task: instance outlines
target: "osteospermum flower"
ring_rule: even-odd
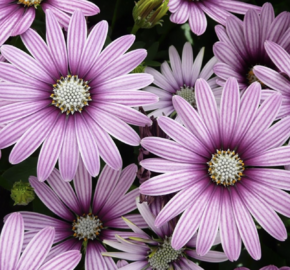
[[[270,58],[276,66],[272,68],[260,65],[255,66],[253,70],[257,78],[264,83],[273,90],[280,92],[282,96],[282,105],[277,118],[282,118],[290,115],[290,69],[289,65],[290,61],[290,56],[288,52],[281,46],[273,42],[267,41],[265,43],[265,48]],[[269,90],[264,95],[271,94]]]
[[[265,49],[264,43],[267,39],[282,45],[285,48],[290,49],[290,41],[289,37],[290,33],[290,12],[283,12],[276,17],[272,5],[269,3],[265,3],[262,8],[260,16],[256,11],[251,9],[246,13],[243,21],[233,16],[228,17],[225,28],[221,26],[216,26],[216,32],[220,41],[214,44],[213,49],[215,56],[221,61],[214,66],[214,73],[220,77],[220,79],[216,81],[222,86],[229,77],[233,77],[237,78],[241,90],[243,91],[253,82],[258,81],[265,88],[267,88],[263,81],[257,79],[253,71],[253,67],[258,64],[273,68],[274,66]]]
[[[269,265],[259,269],[260,270],[290,270],[290,267],[285,266],[280,268],[277,267],[273,265]],[[239,267],[237,268],[233,269],[235,270],[250,270],[249,268],[243,267]]]
[[[2,230],[0,240],[0,270],[26,270],[30,269],[37,270],[47,270],[51,269],[58,270],[72,270],[77,266],[81,258],[81,253],[77,250],[72,250],[65,252],[61,252],[55,257],[44,263],[53,243],[55,236],[55,230],[51,227],[47,227],[36,233],[29,243],[26,243],[26,247],[21,255],[21,252],[23,243],[27,240],[24,236],[24,223],[21,214],[17,213],[13,213],[7,219]]]
[[[98,7],[90,1],[84,0],[17,0],[2,0],[1,3],[0,32],[0,46],[11,36],[15,36],[20,35],[27,31],[33,22],[35,18],[35,10],[39,5],[45,12],[49,9],[55,15],[62,27],[67,29],[70,19],[71,14],[77,9],[81,9],[85,16],[90,16],[98,14],[100,11]]]
[[[36,32],[31,29],[21,36],[24,43],[33,57],[12,46],[3,45],[0,50],[9,63],[0,63],[1,71],[0,77],[7,82],[0,84],[0,99],[7,100],[10,104],[0,108],[0,124],[7,123],[6,127],[0,132],[0,149],[16,143],[10,155],[9,159],[12,164],[16,164],[26,159],[43,143],[38,160],[37,173],[39,181],[44,181],[50,174],[58,159],[60,172],[65,181],[71,180],[75,174],[80,156],[92,177],[98,174],[100,165],[99,156],[110,166],[115,169],[120,169],[122,165],[122,160],[119,152],[110,135],[114,136],[123,142],[132,145],[139,145],[140,137],[127,123],[138,125],[144,125],[152,123],[149,118],[130,107],[147,105],[157,101],[157,97],[153,94],[136,90],[149,84],[154,80],[150,74],[126,74],[142,62],[146,56],[146,50],[142,49],[125,53],[135,40],[133,35],[124,36],[114,41],[101,52],[106,38],[108,27],[107,22],[103,21],[97,24],[91,31],[88,37],[85,18],[80,10],[76,11],[71,18],[67,36],[67,45],[60,26],[52,12],[48,10],[46,18],[47,28],[47,45]]]
[[[126,240],[117,235],[116,238],[117,241],[105,240],[104,243],[124,252],[107,252],[102,254],[105,256],[110,256],[127,260],[134,262],[127,265],[123,264],[119,269],[126,270],[132,269],[137,270],[153,269],[157,270],[174,269],[186,269],[201,270],[203,269],[193,262],[192,259],[196,259],[209,262],[222,262],[227,260],[227,258],[223,252],[215,251],[209,251],[204,257],[198,256],[194,249],[196,244],[196,237],[191,238],[185,247],[184,246],[178,250],[174,250],[171,245],[172,231],[173,231],[172,227],[169,223],[165,223],[162,227],[158,228],[154,225],[155,217],[146,202],[141,204],[137,198],[137,206],[140,213],[151,229],[158,237],[154,237],[150,236],[139,228],[129,220],[125,219],[126,222],[137,235],[130,237],[131,241]],[[161,205],[155,204],[155,211],[159,212],[161,209]],[[214,244],[219,244],[219,238],[218,236]]]
[[[290,164],[290,146],[281,146],[290,136],[290,116],[272,125],[280,107],[282,98],[279,93],[273,94],[259,106],[261,93],[260,83],[253,83],[245,92],[241,100],[237,80],[231,77],[226,83],[223,89],[219,111],[209,85],[202,78],[196,82],[196,99],[198,111],[182,98],[177,96],[173,98],[174,107],[185,126],[181,125],[168,117],[159,117],[158,124],[172,140],[150,137],[143,139],[140,144],[149,151],[160,157],[142,161],[141,165],[147,169],[164,174],[151,178],[140,186],[140,192],[147,195],[158,196],[178,192],[165,206],[158,215],[155,222],[155,226],[159,227],[176,216],[182,213],[173,233],[172,240],[172,246],[178,250],[184,246],[198,230],[197,241],[197,254],[203,256],[209,251],[219,227],[221,238],[221,242],[224,250],[230,260],[237,260],[240,254],[242,240],[251,257],[257,260],[261,258],[261,248],[256,226],[252,216],[271,236],[283,242],[287,237],[287,232],[283,223],[276,212],[290,217],[290,195],[281,189],[290,190],[290,171],[274,168]]]
[[[248,9],[252,8],[260,12],[260,7],[233,0],[169,0],[169,12],[173,13],[170,17],[171,21],[178,24],[182,24],[188,21],[191,29],[196,35],[200,35],[204,33],[206,29],[207,25],[207,20],[205,14],[206,14],[214,20],[221,24],[225,25],[226,19],[230,14],[230,12],[241,14],[245,14]]]
[[[188,41],[184,46],[181,60],[174,46],[169,47],[169,56],[171,68],[166,60],[161,66],[161,73],[154,69],[149,67],[145,68],[145,72],[154,76],[154,84],[158,87],[150,86],[143,90],[156,94],[159,98],[159,102],[148,106],[143,106],[145,111],[155,110],[148,115],[157,117],[161,115],[165,115],[167,116],[174,112],[174,108],[172,103],[172,99],[175,95],[179,95],[188,101],[192,106],[196,106],[195,97],[195,92],[194,94],[196,79],[201,78],[208,80],[214,91],[216,86],[215,78],[210,79],[213,73],[213,67],[218,60],[214,57],[201,69],[204,52],[204,48],[201,49],[194,60],[192,47]]]
[[[115,233],[125,237],[132,235],[130,232],[115,230],[128,228],[121,216],[131,219],[143,228],[147,226],[140,214],[126,214],[136,209],[135,199],[139,194],[139,190],[135,189],[127,193],[133,182],[136,176],[137,166],[134,164],[129,165],[123,170],[114,170],[106,165],[99,177],[91,205],[92,191],[92,180],[81,161],[76,175],[73,181],[75,192],[69,183],[61,181],[59,172],[55,169],[47,180],[50,187],[45,183],[39,182],[36,177],[30,176],[29,181],[35,192],[40,199],[51,211],[63,220],[50,217],[45,215],[32,212],[21,212],[24,219],[25,233],[26,241],[32,237],[40,230],[48,224],[55,228],[56,236],[54,240],[55,245],[49,254],[47,260],[55,256],[61,252],[73,249],[80,250],[83,243],[86,248],[85,263],[85,270],[94,270],[96,265],[101,269],[116,269],[116,265],[111,258],[103,258],[100,253],[106,251],[101,242],[106,239],[114,239]]]

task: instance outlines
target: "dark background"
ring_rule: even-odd
[[[157,68],[163,61],[168,60],[168,47],[173,44],[180,53],[183,46],[186,41],[191,41],[195,56],[201,48],[205,46],[205,54],[204,63],[213,56],[212,50],[212,46],[217,40],[214,30],[214,27],[217,23],[209,18],[207,30],[202,36],[198,37],[193,34],[187,25],[177,25],[169,22],[169,13],[165,16],[163,26],[157,26],[151,29],[141,29],[137,32],[136,41],[131,49],[142,48],[148,49],[148,56],[145,62],[146,64]],[[36,168],[38,151],[31,157],[20,164],[13,166],[8,162],[8,158],[11,148],[2,150],[2,157],[0,163],[0,229],[3,224],[2,219],[5,215],[11,212],[24,210],[37,212],[53,216],[53,214],[43,205],[41,201],[37,198],[27,206],[13,206],[13,202],[10,196],[10,190],[14,182],[21,180],[25,183],[28,179],[29,175],[36,175]],[[200,266],[207,270],[210,269],[231,270],[238,266],[245,266],[253,270],[258,269],[269,264],[273,264],[279,267],[288,265],[290,267],[290,241],[289,239],[284,242],[277,241],[266,233],[263,229],[258,229],[262,248],[262,259],[259,261],[254,261],[243,248],[239,261],[234,263],[228,262],[218,264],[214,264],[201,262]],[[134,22],[132,16],[132,10],[134,6],[134,0],[95,0],[94,2],[100,7],[101,13],[93,17],[88,18],[89,27],[91,27],[101,20],[108,20],[110,27],[107,43],[121,36],[131,32]],[[116,141],[118,147],[122,155],[124,166],[134,162],[137,163],[138,147],[131,147]],[[38,7],[36,19],[32,26],[45,38],[45,17],[42,10]],[[271,0],[275,10],[276,15],[283,11],[290,11],[290,0]],[[19,37],[9,38],[7,43],[12,44],[24,50],[25,49]],[[258,5],[263,5],[266,1],[258,0],[252,0],[246,2]],[[287,228],[290,232],[290,220],[281,216]],[[83,260],[77,269],[83,269]],[[138,185],[137,180],[134,184]]]

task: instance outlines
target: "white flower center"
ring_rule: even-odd
[[[171,243],[171,237],[169,238],[166,237],[162,245],[153,251],[149,256],[148,262],[149,262],[152,269],[157,270],[165,270],[169,269],[170,265],[170,263],[175,261],[181,256],[184,249],[176,250],[172,248]]]
[[[91,101],[90,93],[89,91],[90,87],[88,86],[88,82],[81,79],[79,79],[77,75],[72,76],[68,75],[66,78],[62,77],[56,82],[58,83],[53,85],[53,90],[54,94],[51,94],[52,104],[59,108],[62,112],[66,112],[66,114],[74,114],[76,111],[81,112],[84,106],[88,106],[88,101]]]
[[[25,6],[29,6],[27,7],[34,6],[36,9],[37,7],[37,6],[44,0],[18,0],[18,4],[23,4]]]
[[[91,214],[84,215],[80,217],[77,217],[77,221],[73,221],[73,226],[72,230],[74,231],[73,237],[80,239],[78,240],[84,239],[85,242],[89,239],[93,240],[97,238],[97,237],[100,233],[101,229],[103,228],[102,223],[98,217],[93,215],[90,213]]]
[[[180,88],[182,89],[176,91],[176,94],[180,96],[186,100],[192,105],[194,106],[195,104],[195,97],[194,88],[192,87],[186,86],[184,83],[184,86]]]
[[[226,150],[228,151],[217,150],[216,154],[212,155],[212,159],[207,163],[209,167],[208,171],[212,181],[219,185],[229,186],[230,185],[234,185],[237,181],[241,180],[241,176],[243,176],[244,167],[244,163],[234,151]]]

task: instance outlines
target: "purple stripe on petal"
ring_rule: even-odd
[[[223,25],[225,25],[226,19],[230,14],[231,13],[227,12],[224,8],[219,7],[216,3],[212,3],[208,1],[203,2],[199,3],[199,7],[210,17],[214,20]]]
[[[119,178],[121,171],[122,170],[114,170],[107,165],[106,165],[102,171],[99,177],[97,185],[95,191],[93,201],[93,212],[97,214],[98,214],[108,198],[115,187]]]
[[[75,219],[75,217],[69,210],[62,202],[59,198],[53,191],[51,188],[50,188],[44,183],[39,182],[37,178],[33,176],[29,176],[29,181],[34,190],[37,195],[46,206],[53,212],[57,215],[66,220],[71,221]]]
[[[66,138],[63,142],[62,148],[59,157],[59,167],[61,176],[64,181],[69,181],[73,179],[75,175],[77,168],[79,160],[79,152],[76,135],[75,130],[75,125],[74,118],[70,116],[67,120],[65,133],[64,138]]]
[[[261,258],[261,248],[259,238],[255,224],[248,210],[242,201],[237,192],[233,187],[231,190],[231,195],[232,207],[236,223],[239,233],[246,248],[249,253],[253,259],[258,260]]]
[[[252,193],[241,181],[241,185],[237,185],[237,190],[245,205],[249,210],[252,215],[263,228],[272,236],[280,241],[284,241],[287,237],[287,232],[285,226],[282,221],[276,213],[265,201],[255,194]]]
[[[229,78],[226,82],[222,94],[220,108],[220,123],[221,141],[222,139],[224,149],[227,149],[229,146],[235,130],[239,112],[240,96],[238,84],[236,78]]]
[[[187,163],[179,163],[175,161],[172,161],[160,158],[146,158],[140,162],[140,166],[141,166],[150,171],[152,171],[160,173],[164,173],[174,171],[188,170],[192,169],[192,170],[196,169],[196,170],[200,169],[200,170],[204,169],[204,165],[199,165]]]
[[[268,30],[268,34],[266,38],[266,40],[275,42],[276,43],[280,43],[279,41],[281,37],[282,34],[289,28],[290,20],[290,16],[288,12],[284,11],[285,12],[280,13],[273,21],[271,25]]]
[[[145,149],[158,156],[167,159],[174,161],[180,162],[191,163],[197,163],[201,164],[206,161],[206,159],[194,153],[190,150],[171,140],[157,137],[147,137],[143,139],[142,138],[141,144]]]
[[[262,153],[261,154],[249,159],[245,159],[244,161],[247,166],[280,166],[289,165],[290,163],[290,146],[284,146],[276,148],[275,148]]]
[[[236,222],[233,213],[229,191],[224,189],[223,191],[222,198],[222,203],[220,221],[220,231],[221,243],[224,251],[230,261],[235,261],[239,258],[241,251],[241,238],[237,228]]]
[[[25,9],[23,16],[22,15],[14,26],[11,35],[11,36],[15,36],[23,34],[29,28],[33,22],[35,18],[35,9],[31,8],[27,8],[29,9]]]
[[[9,161],[13,164],[16,164],[24,160],[28,157],[38,148],[48,135],[54,126],[58,116],[58,111],[54,111],[49,115],[47,115],[45,121],[40,121],[35,123],[27,130],[25,132],[22,136],[17,142],[11,152],[9,157]]]
[[[94,78],[96,73],[99,73],[107,68],[110,64],[121,56],[130,48],[133,43],[135,39],[135,35],[125,35],[115,40],[106,47],[102,52],[97,59],[97,60],[91,70],[87,73],[86,78]]]
[[[188,19],[189,15],[189,7],[190,7],[189,3],[185,2],[181,2],[181,3],[178,10],[173,14],[170,16],[170,20],[175,23],[177,24],[181,24],[185,23]]]
[[[99,101],[102,102],[102,101],[107,102],[120,104],[132,107],[136,107],[148,105],[153,104],[158,101],[158,97],[154,94],[148,92],[142,91],[120,91],[116,92],[108,91],[109,92],[94,94],[93,97],[94,99]]]
[[[219,6],[231,12],[240,14],[244,14],[250,9],[251,9],[255,10],[259,12],[261,11],[261,7],[251,4],[236,1],[228,0],[223,0],[223,1],[218,3]]]
[[[94,120],[107,132],[119,140],[126,143],[127,144],[131,145],[136,146],[140,144],[140,139],[138,134],[127,124],[118,118],[106,112],[95,107],[91,106],[88,110],[89,113]]]
[[[73,269],[77,266],[80,261],[82,257],[82,255],[79,251],[75,250],[71,250],[60,254],[49,261],[47,262],[38,269],[41,270],[69,270]]]
[[[201,155],[207,157],[208,153],[200,141],[187,129],[176,121],[168,117],[160,116],[158,119],[158,123],[160,127],[165,133],[179,144],[184,147],[194,152],[199,155]]]
[[[19,259],[22,247],[23,240],[24,236],[24,223],[21,214],[17,213],[12,213],[9,217],[5,223],[1,233],[0,242],[0,268],[4,270],[12,270],[16,269],[18,259]]]
[[[270,186],[274,188],[282,189],[286,190],[290,190],[290,171],[287,170],[277,169],[257,168],[253,168],[255,169],[248,169],[245,171],[245,175],[250,178],[263,184],[269,185]]]
[[[281,190],[276,187],[271,187],[264,183],[247,179],[248,178],[244,178],[243,180],[243,184],[253,193],[259,198],[261,198],[266,201],[267,204],[276,211],[288,217],[290,216],[290,210],[289,206],[290,202],[290,196],[288,193]]]
[[[79,163],[73,183],[74,183],[75,190],[80,204],[79,211],[81,211],[84,213],[89,213],[92,194],[92,179],[85,166],[82,160],[80,158]]]
[[[97,266],[101,269],[104,270],[109,270],[107,267],[107,266],[101,253],[97,247],[97,246],[101,244],[96,241],[90,241],[88,244],[86,252],[85,263],[85,269],[88,270],[95,270],[96,265]]]
[[[217,263],[227,261],[228,259],[225,253],[217,251],[211,251],[211,250],[206,254],[203,256],[199,256],[195,250],[188,250],[187,249],[186,254],[195,259],[207,262]]]
[[[220,62],[216,64],[213,69],[216,75],[217,75],[221,78],[225,80],[226,80],[230,77],[235,77],[239,82],[243,82],[244,80],[240,73],[234,70],[233,69],[230,65],[223,63]]]
[[[215,31],[219,40],[222,42],[227,43],[231,43],[231,42],[226,32],[225,26],[224,28],[222,25],[218,25],[216,26],[215,27]]]
[[[51,174],[48,178],[47,181],[51,188],[66,205],[69,209],[70,209],[75,213],[79,215],[81,215],[84,213],[80,207],[77,198],[73,189],[69,183],[63,181],[61,178],[59,171],[56,169],[54,169]]]
[[[40,81],[50,84],[54,84],[55,82],[52,78],[42,66],[41,64],[40,64],[33,58],[21,50],[17,48],[10,45],[3,45],[1,48],[1,52],[6,59],[10,62],[16,67],[28,75],[35,78]]]
[[[48,72],[55,79],[59,79],[59,74],[51,57],[46,44],[40,36],[36,31],[30,28],[30,29],[25,32],[25,33],[21,35],[21,38],[26,47],[33,56]],[[50,89],[51,91],[51,85],[49,85]]]
[[[233,138],[231,144],[231,148],[235,148],[251,126],[251,124],[254,119],[256,115],[257,110],[260,103],[261,91],[261,87],[259,83],[252,83],[247,89],[243,95],[241,99],[239,111],[239,116],[237,125],[235,130],[234,131]]]
[[[122,159],[119,151],[115,143],[109,134],[95,122],[92,118],[87,115],[86,120],[87,122],[94,134],[95,139],[97,143],[101,158],[112,168],[117,170],[121,169],[122,165]]]
[[[24,229],[27,230],[34,230],[38,231],[46,227],[48,224],[53,227],[57,230],[71,230],[71,224],[56,218],[33,212],[23,211],[20,212],[23,218],[24,222]]]
[[[78,75],[82,78],[87,74],[92,67],[100,53],[106,39],[108,30],[108,24],[106,21],[102,21],[97,24],[94,27],[90,32],[83,49],[80,59],[78,67]]]
[[[170,46],[169,49],[169,57],[171,66],[173,73],[173,77],[174,75],[175,79],[179,85],[179,86],[183,86],[184,82],[182,72],[182,63],[178,53],[175,47],[174,46]],[[184,4],[181,6],[186,6],[187,4],[185,1]]]
[[[197,107],[198,111],[202,118],[209,132],[210,133],[216,147],[220,147],[220,140],[219,121],[219,117],[216,103],[212,90],[204,79],[198,79],[196,82],[195,88],[196,92],[195,92],[197,104]]]
[[[261,38],[261,30],[260,19],[258,14],[256,10],[250,9],[250,10],[246,12],[244,20],[244,32],[245,40],[247,45],[247,49],[249,52],[251,58],[252,56],[252,59],[259,59],[260,50]]]
[[[63,115],[61,115],[56,122],[53,128],[46,139],[45,139],[39,155],[37,167],[37,171],[38,181],[42,181],[46,180],[51,173],[57,161],[60,154],[61,150],[63,144],[66,127],[66,117]],[[63,181],[60,177],[59,181]]]
[[[280,70],[280,71],[285,72],[289,77],[290,75],[290,69],[289,71],[290,63],[290,57],[288,53],[279,45],[275,43],[270,41],[266,41],[265,44],[265,48],[269,56],[274,63]]]
[[[60,73],[65,77],[68,75],[68,61],[66,45],[63,33],[59,24],[56,18],[50,10],[46,10],[46,23],[47,25],[46,38],[48,45],[49,50],[54,61]]]
[[[69,65],[71,74],[76,75],[77,73],[81,55],[86,41],[87,33],[87,27],[86,20],[81,10],[76,10],[72,15],[68,29],[67,38],[67,49]]]
[[[194,33],[199,36],[203,34],[205,32],[207,25],[207,20],[205,15],[203,11],[196,5],[192,5],[189,5],[189,24],[192,31]]]
[[[193,52],[191,44],[188,42],[186,42],[183,48],[182,55],[181,68],[182,66],[182,74],[183,80],[186,85],[190,85],[191,79],[192,73],[191,75],[191,70],[193,63]],[[179,87],[176,88],[179,89]],[[165,63],[167,63],[166,61]]]
[[[44,3],[43,1],[41,6],[44,12],[46,13],[47,10],[50,10],[54,14],[58,21],[61,26],[62,27],[66,30],[67,30],[70,20],[71,16],[68,15],[68,14],[57,8],[52,5],[48,4],[48,1],[45,1]]]
[[[22,255],[18,263],[17,268],[18,269],[37,269],[40,267],[44,260],[46,256],[49,252],[51,247],[52,246],[55,235],[55,231],[53,227],[46,227],[46,228],[37,233],[27,246]]]
[[[216,190],[214,190],[203,213],[203,216],[200,222],[199,231],[198,230],[196,249],[198,255],[203,256],[207,254],[213,244],[217,234],[220,218],[221,205],[223,207],[221,200],[221,192],[222,194],[221,188],[217,187],[216,186]]]
[[[198,228],[205,208],[215,186],[210,184],[207,189],[201,194],[196,199],[184,212],[181,216],[174,230],[172,237],[172,247],[177,250],[183,247],[192,237]]]
[[[17,120],[8,124],[1,129],[0,134],[0,148],[5,148],[15,143],[23,134],[27,130],[34,124],[42,122],[45,117],[46,119],[46,115],[52,112],[55,109],[49,108],[45,108],[47,109],[42,110],[36,114],[33,114],[23,118],[19,120]]]
[[[191,85],[194,86],[196,81],[199,76],[201,69],[204,55],[205,49],[205,47],[202,47],[198,53],[198,54],[195,58],[194,62],[192,66],[191,77]]]
[[[100,167],[99,151],[95,140],[91,130],[90,129],[84,117],[80,114],[77,114],[74,116],[75,120],[75,127],[77,140],[79,149],[81,156],[86,168],[90,174],[90,175],[95,176],[94,177],[98,175]]]

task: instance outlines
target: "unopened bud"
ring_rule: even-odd
[[[34,200],[35,196],[33,188],[31,187],[29,183],[22,183],[21,179],[19,182],[15,182],[11,190],[11,197],[14,201],[15,202],[14,205],[26,205],[32,201]]]
[[[136,67],[133,71],[130,72],[132,73],[144,73],[146,66],[142,65],[144,64],[142,62],[140,65]]]
[[[151,28],[158,24],[161,25],[163,21],[161,19],[166,13],[168,10],[168,6],[169,0],[140,0],[139,2],[135,3],[135,6],[133,10],[133,16],[135,23],[136,26],[140,28]]]

